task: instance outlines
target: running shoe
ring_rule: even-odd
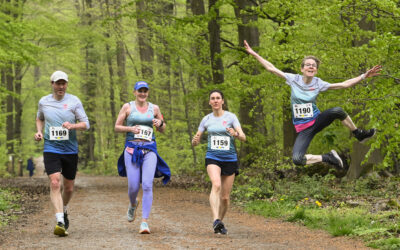
[[[373,129],[365,130],[357,129],[354,131],[353,132],[354,136],[362,143],[366,142],[368,140],[373,137],[376,133],[376,129],[374,127]]]
[[[62,236],[68,236],[68,232],[66,230],[65,226],[62,222],[58,222],[55,227],[54,232],[55,235]]]
[[[64,215],[65,230],[67,230],[69,227],[69,221],[67,212],[65,212]]]
[[[150,234],[150,230],[148,225],[147,222],[142,222],[140,226],[139,234],[140,233],[141,234]]]
[[[326,157],[326,162],[334,166],[339,169],[343,169],[343,163],[340,157],[335,150],[330,150],[332,151],[325,155]]]
[[[130,203],[127,213],[127,220],[130,222],[134,221],[136,215],[136,211],[139,204],[139,202],[140,201],[136,200],[136,204],[132,207]]]
[[[220,220],[218,219],[214,221],[213,225],[214,233],[219,234],[227,234],[227,230],[224,225],[224,223]]]

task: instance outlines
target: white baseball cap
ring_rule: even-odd
[[[64,81],[68,82],[68,76],[65,72],[61,71],[55,71],[51,76],[51,78],[50,78],[52,82],[55,82],[59,80],[66,80]]]

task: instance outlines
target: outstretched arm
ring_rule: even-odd
[[[284,72],[283,72],[275,67],[274,65],[265,59],[263,58],[254,51],[252,49],[249,45],[245,39],[244,42],[244,46],[247,52],[254,57],[270,72],[282,78],[286,79]]]
[[[339,89],[348,88],[353,86],[360,82],[366,78],[367,78],[379,75],[382,68],[382,66],[381,65],[377,65],[367,71],[363,74],[354,78],[346,80],[346,81],[339,83],[331,84],[329,88],[330,89]]]

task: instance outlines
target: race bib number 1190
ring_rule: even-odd
[[[69,130],[65,128],[61,127],[49,127],[49,134],[50,140],[68,140],[69,138]]]
[[[293,104],[293,113],[295,118],[312,118],[313,116],[313,112],[312,103],[308,103],[304,104]]]

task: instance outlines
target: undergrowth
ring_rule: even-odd
[[[265,171],[261,173],[253,173],[250,169],[245,169],[244,174],[237,178],[232,195],[236,202],[243,205],[246,211],[267,217],[279,218],[291,222],[299,223],[310,228],[321,229],[325,230],[334,236],[347,236],[359,238],[365,241],[367,246],[382,249],[400,249],[400,226],[399,222],[400,216],[399,194],[400,186],[398,178],[382,178],[374,176],[359,179],[354,181],[350,181],[338,178],[331,173],[324,176],[315,175],[311,176],[305,175],[294,175],[290,178],[271,178],[272,174]]]

